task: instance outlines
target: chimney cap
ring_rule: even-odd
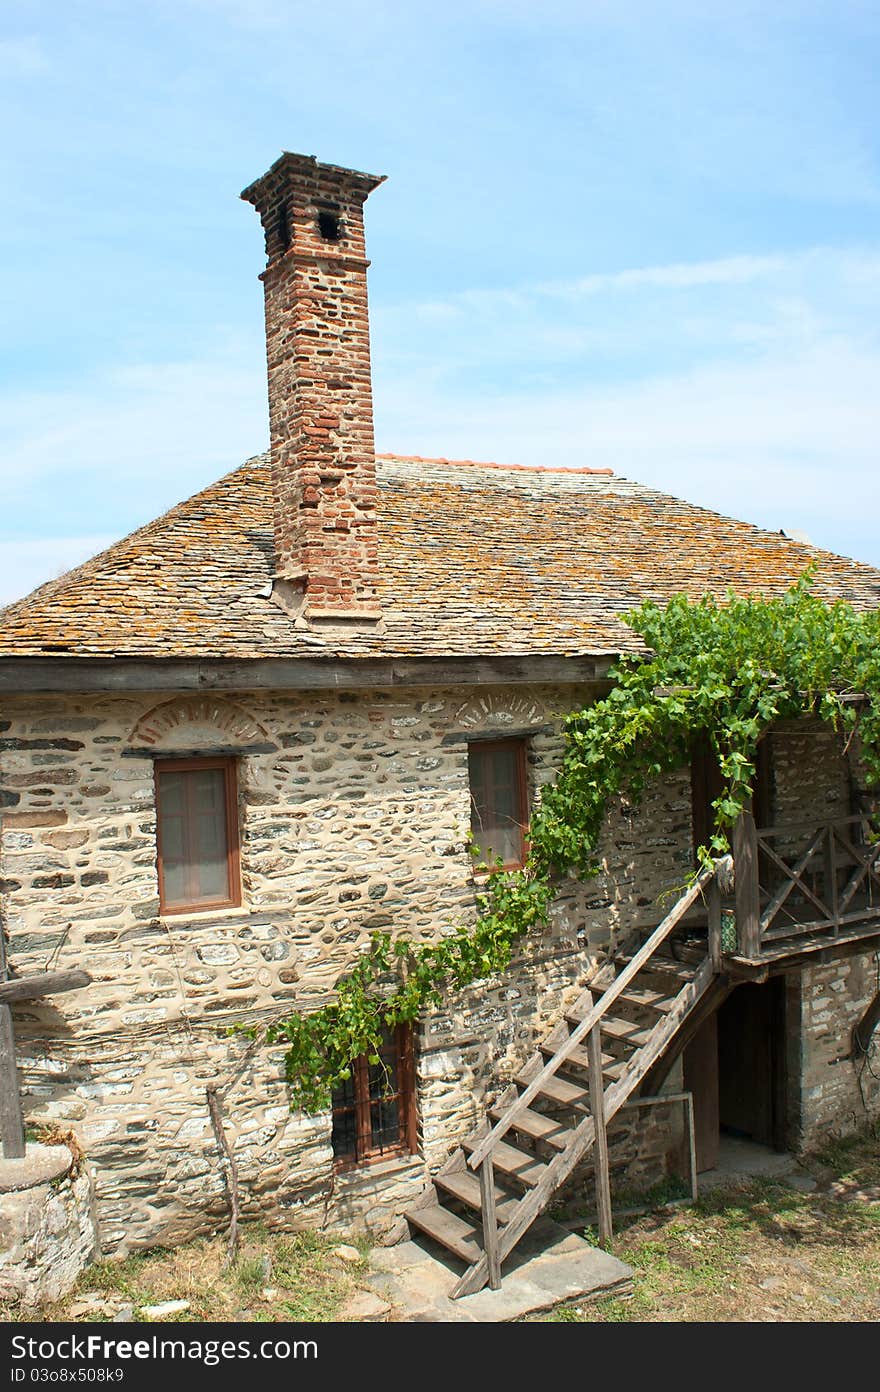
[[[327,176],[359,189],[365,199],[376,188],[387,179],[387,175],[375,175],[331,164],[320,163],[314,156],[284,151],[267,172],[244,189],[240,196],[244,200],[256,205],[268,180],[274,181],[284,174],[311,178]]]

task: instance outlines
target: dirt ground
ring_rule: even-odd
[[[880,1130],[834,1145],[804,1163],[803,1177],[817,1186],[808,1193],[781,1180],[760,1179],[710,1193],[693,1206],[670,1207],[618,1222],[613,1252],[634,1268],[634,1294],[629,1298],[559,1308],[540,1319],[571,1322],[644,1321],[880,1321]],[[310,1233],[280,1236],[252,1226],[243,1230],[239,1258],[227,1270],[225,1237],[189,1243],[171,1251],[150,1252],[88,1267],[71,1296],[37,1310],[0,1305],[0,1319],[98,1322],[119,1319],[181,1321],[240,1320],[262,1322],[394,1318],[393,1313],[366,1312],[359,1279],[366,1272],[366,1249],[335,1237]],[[591,1230],[572,1225],[594,1241]]]

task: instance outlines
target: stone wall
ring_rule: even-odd
[[[421,1156],[333,1176],[329,1118],[290,1115],[280,1054],[227,1035],[228,1025],[321,1005],[374,928],[426,939],[473,915],[475,881],[465,839],[469,823],[467,739],[514,731],[528,734],[531,796],[554,774],[561,714],[591,697],[585,688],[498,688],[239,696],[234,700],[182,695],[9,699],[0,722],[0,866],[5,924],[17,970],[85,966],[95,979],[88,990],[17,1008],[16,1017],[27,1116],[74,1126],[93,1166],[102,1247],[115,1252],[212,1229],[227,1208],[205,1101],[207,1083],[218,1083],[240,1173],[246,1214],[292,1225],[362,1220],[381,1230],[503,1088],[614,939],[660,921],[660,896],[681,886],[692,864],[690,786],[687,770],[657,783],[637,810],[620,803],[608,816],[601,874],[586,884],[562,886],[549,930],[530,941],[508,974],[456,996],[424,1022],[417,1054]],[[239,750],[243,905],[225,911],[160,916],[157,894],[154,753]],[[637,1168],[665,1166],[655,1119],[634,1113],[617,1152]],[[780,798],[791,804],[804,751],[780,763]]]
[[[813,1149],[832,1136],[848,1135],[880,1117],[880,1028],[875,1029],[867,1056],[853,1052],[852,1030],[880,992],[880,949],[806,967],[800,975],[798,1001],[800,1024],[792,1107],[795,1124],[795,1142],[800,1150]]]

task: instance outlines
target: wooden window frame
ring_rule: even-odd
[[[400,1024],[392,1031],[397,1054],[400,1140],[396,1143],[382,1148],[373,1145],[370,1114],[369,1075],[369,1060],[366,1054],[358,1056],[351,1064],[355,1096],[356,1139],[354,1155],[334,1156],[333,1165],[335,1170],[344,1171],[399,1158],[418,1153],[418,1124],[415,1073],[414,1028],[410,1025]],[[331,1121],[338,1111],[351,1110],[347,1107],[331,1107]]]
[[[527,764],[527,742],[525,738],[509,738],[472,740],[468,742],[468,782],[471,811],[473,807],[473,788],[470,776],[470,761],[471,753],[509,748],[514,750],[517,755],[515,765],[516,792],[519,814],[518,825],[521,833],[522,849],[520,858],[503,862],[503,869],[519,869],[524,865],[529,851],[528,833],[529,817],[529,806]]]
[[[154,767],[157,849],[157,869],[159,890],[160,912],[163,916],[207,912],[224,908],[239,907],[241,903],[240,848],[237,759],[232,756],[209,756],[177,759],[155,759]],[[187,904],[166,905],[163,862],[160,775],[164,773],[193,772],[221,768],[225,774],[224,782],[227,848],[227,882],[231,896],[215,900],[202,900]]]

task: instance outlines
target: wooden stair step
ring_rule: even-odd
[[[560,1066],[564,1067],[568,1063],[575,1063],[580,1067],[588,1067],[586,1048],[577,1046],[567,1054],[566,1059]],[[555,1057],[559,1050],[559,1045],[540,1043],[539,1048],[541,1053],[549,1059]],[[605,1052],[601,1055],[603,1068],[605,1064],[610,1065],[618,1061],[614,1055]]]
[[[637,980],[644,976],[652,976],[667,980],[676,979],[685,982],[690,982],[695,974],[694,969],[688,964],[676,961],[672,959],[655,955],[635,974]],[[624,954],[615,959],[620,966],[627,966],[632,959],[632,954]]]
[[[481,1187],[478,1175],[468,1168],[437,1175],[433,1178],[435,1186],[470,1208],[481,1214]],[[496,1185],[495,1192],[497,1221],[502,1224],[509,1220],[519,1203],[519,1198],[508,1193]]]
[[[547,1169],[547,1165],[531,1155],[504,1141],[500,1141],[492,1150],[493,1169],[498,1173],[516,1180],[530,1188],[538,1186]],[[469,1152],[475,1150],[479,1143],[478,1139],[472,1141],[464,1140],[462,1148]]]
[[[564,1150],[572,1134],[571,1129],[563,1126],[554,1118],[535,1111],[527,1107],[518,1113],[512,1125],[512,1129],[536,1141],[544,1142],[559,1150]],[[503,1107],[490,1108],[489,1116],[494,1121],[501,1120],[507,1109]]]
[[[483,1250],[477,1239],[477,1227],[437,1203],[418,1208],[406,1209],[404,1215],[409,1223],[436,1241],[465,1262],[473,1263],[479,1260]]]
[[[619,1017],[607,1016],[602,1018],[601,1023],[602,1035],[627,1043],[631,1043],[639,1047],[647,1041],[650,1031],[628,1020]],[[565,1017],[571,1024],[577,1024],[582,1017],[572,1014]]]
[[[572,1082],[557,1075],[550,1078],[542,1087],[538,1096],[560,1106],[589,1108],[589,1092],[587,1088]],[[529,1085],[532,1079],[524,1074],[519,1074],[514,1081],[523,1088]]]
[[[661,950],[659,954],[664,960],[671,960],[683,964],[698,967],[705,958],[707,951],[707,944],[705,934],[698,936],[691,936],[683,941],[677,939],[674,952],[667,953]]]
[[[619,1002],[650,1009],[659,1013],[667,1013],[671,1010],[674,1003],[674,997],[662,992],[645,987],[633,987],[629,988],[618,997]]]
[[[585,1071],[589,1071],[589,1059],[587,1051],[579,1047],[575,1047],[567,1055],[560,1067],[576,1067]],[[619,1078],[625,1067],[625,1063],[612,1055],[602,1053],[602,1066],[603,1076],[615,1079]],[[551,1046],[542,1045],[541,1051],[552,1058],[557,1051]]]

